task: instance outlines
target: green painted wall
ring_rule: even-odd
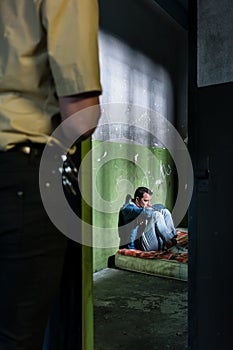
[[[118,221],[118,214],[120,207],[124,204],[127,193],[133,195],[137,186],[148,186],[153,192],[152,203],[163,203],[168,209],[172,210],[175,197],[176,170],[172,159],[167,149],[147,147],[133,144],[97,141],[93,141],[92,148],[93,178],[93,244],[94,242],[93,256],[94,272],[107,266],[108,257],[115,254],[119,242],[117,225]]]

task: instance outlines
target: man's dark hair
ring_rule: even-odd
[[[149,194],[150,195],[154,194],[153,193],[151,190],[146,187],[138,187],[135,192],[134,195],[134,201],[136,198],[137,197],[141,198],[139,199],[143,198],[143,196],[145,192]]]

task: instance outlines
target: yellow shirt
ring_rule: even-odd
[[[47,143],[48,136],[53,130],[52,119],[58,115],[59,111],[57,96],[63,96],[92,91],[101,91],[99,68],[98,47],[98,0],[0,0],[0,150],[4,150],[13,144],[29,141]]]

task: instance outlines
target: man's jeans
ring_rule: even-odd
[[[167,208],[163,208],[159,211],[155,211],[152,217],[149,221],[142,236],[142,244],[144,250],[159,250],[164,248],[164,242],[172,239],[178,235],[174,226],[171,214]]]

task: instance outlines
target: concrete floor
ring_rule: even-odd
[[[188,329],[187,322],[187,282],[185,282],[138,273],[108,268],[94,273],[94,311],[95,329],[94,333],[95,337],[95,350],[126,350],[130,349],[135,350],[165,350],[169,349],[176,350],[183,350],[188,349],[187,342]]]

